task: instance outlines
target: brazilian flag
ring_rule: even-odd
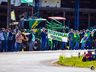
[[[42,20],[38,20],[32,19],[34,20],[29,20],[29,25],[30,29],[34,29],[38,26],[41,21],[42,23]]]

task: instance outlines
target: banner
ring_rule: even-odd
[[[48,38],[51,39],[63,42],[68,42],[68,34],[66,33],[59,32],[48,29]]]
[[[21,3],[28,3],[29,5],[33,5],[33,0],[21,0]]]
[[[16,20],[15,16],[15,12],[13,11],[11,11],[11,20],[15,21]]]
[[[84,36],[81,40],[80,43],[87,43],[85,42],[89,39],[90,33],[90,32],[86,32]]]
[[[14,0],[16,1],[12,1],[14,2],[14,6],[20,6],[21,4],[21,0]]]
[[[33,3],[33,0],[21,0],[21,3]]]

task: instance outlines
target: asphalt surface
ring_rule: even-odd
[[[89,68],[81,68],[69,67],[65,67],[57,65],[52,64],[57,60],[58,60],[59,55],[64,55],[68,57],[73,56],[71,55],[75,56],[79,54],[77,53],[80,52],[82,54],[85,52],[83,51],[38,51],[40,52],[36,51],[38,52],[14,52],[4,53],[0,53],[0,72],[96,72],[96,71],[89,70],[91,69]]]

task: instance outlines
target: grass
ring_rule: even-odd
[[[59,61],[57,63],[64,66],[76,67],[87,68],[91,67],[92,66],[96,67],[96,61],[92,61],[82,62],[82,55],[80,58],[76,57],[66,58],[64,56],[60,56],[59,59]]]

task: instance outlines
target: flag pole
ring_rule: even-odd
[[[8,1],[7,8],[7,29],[9,27],[10,21],[10,15],[11,7],[10,0],[6,0]]]

